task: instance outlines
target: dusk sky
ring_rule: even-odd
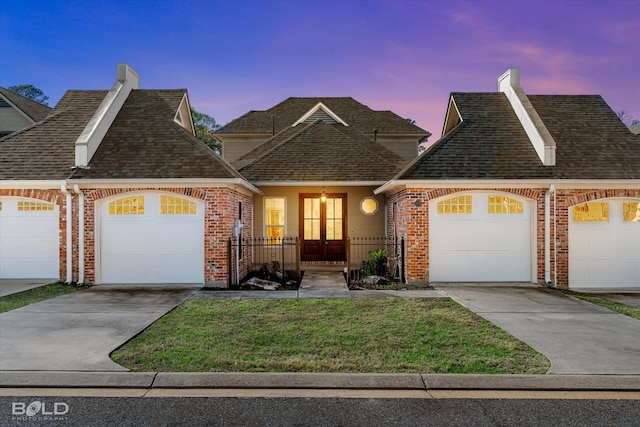
[[[189,0],[161,1],[139,0],[114,1],[102,0],[1,0],[0,5],[0,86],[33,84],[50,97],[49,104],[53,107],[67,89],[109,89],[115,80],[116,63],[127,63],[141,75],[142,89],[188,88],[191,105],[223,124],[251,110],[266,109],[291,96],[350,96],[374,109],[391,110],[434,134],[429,141],[434,143],[440,135],[450,91],[496,91],[496,79],[509,68],[521,69],[521,84],[527,94],[600,94],[615,111],[623,110],[640,120],[640,0],[434,1],[389,0],[355,1],[325,0],[239,0],[235,1]]]

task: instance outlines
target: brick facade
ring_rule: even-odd
[[[409,283],[429,283],[429,200],[461,192],[487,192],[492,191],[519,196],[532,201],[536,218],[536,232],[535,239],[537,271],[535,280],[539,283],[545,283],[545,195],[548,190],[537,188],[486,188],[481,189],[467,188],[407,188],[388,196],[387,211],[387,234],[406,238],[406,252],[405,273]],[[610,198],[625,198],[640,199],[640,190],[618,189],[587,189],[573,190],[557,189],[549,199],[549,238],[550,259],[549,274],[551,284],[566,289],[569,285],[569,214],[572,206],[594,200]]]
[[[130,192],[152,191],[159,192],[167,192],[199,199],[204,202],[204,239],[205,249],[204,272],[205,284],[218,287],[226,286],[228,265],[227,254],[227,243],[232,234],[234,220],[238,218],[239,203],[242,202],[242,218],[245,223],[253,224],[251,198],[252,197],[230,188],[157,188],[131,187],[129,188],[90,189],[83,189],[85,200],[84,212],[85,218],[85,246],[84,255],[85,259],[84,282],[91,284],[96,282],[95,237],[96,226],[94,214],[97,202],[109,197]],[[250,225],[245,232],[250,232]]]

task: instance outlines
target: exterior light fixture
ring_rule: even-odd
[[[323,188],[321,196],[321,201],[322,203],[326,202],[327,198],[326,194]]]

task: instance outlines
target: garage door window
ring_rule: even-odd
[[[50,211],[54,210],[53,204],[42,202],[20,201],[22,202],[18,202],[18,211]]]
[[[623,218],[624,222],[640,222],[640,202],[624,202],[623,205]]]
[[[488,195],[488,214],[523,214],[523,202],[517,200],[512,198],[495,195]]]
[[[163,195],[161,198],[161,215],[195,215],[197,211],[196,203],[187,199],[182,198],[173,196],[167,196]]]
[[[609,222],[609,203],[605,202],[591,202],[579,205],[573,207],[573,222]]]
[[[116,200],[109,203],[109,215],[139,215],[144,214],[144,196],[130,196],[132,197],[127,197]]]
[[[437,203],[437,214],[472,214],[472,196],[468,195],[463,196],[459,196],[446,199]]]

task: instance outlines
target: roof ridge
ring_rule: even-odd
[[[267,150],[259,156],[254,158],[249,162],[243,165],[239,169],[243,169],[253,164],[262,159],[277,149],[289,142],[295,137],[301,134],[301,133],[323,121],[322,119],[317,119],[317,120],[307,125],[302,127],[299,131],[297,131],[269,149]],[[242,157],[257,149],[261,146],[265,144],[269,141],[275,138],[279,135],[287,131],[288,129],[287,127],[277,134],[266,140],[246,153]]]

